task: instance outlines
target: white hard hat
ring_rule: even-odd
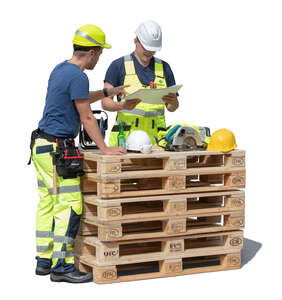
[[[160,51],[162,46],[162,33],[160,25],[155,22],[151,20],[143,22],[139,25],[135,32],[139,40],[144,48],[149,51]]]
[[[129,150],[136,151],[140,151],[146,153],[151,152],[152,148],[152,143],[150,137],[145,131],[141,130],[136,130],[132,132],[131,132],[127,138],[126,141],[126,149]]]

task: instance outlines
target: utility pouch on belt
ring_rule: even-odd
[[[51,153],[53,160],[53,166],[55,164],[58,175],[63,177],[64,179],[68,179],[75,178],[78,176],[84,176],[83,165],[83,156],[75,145],[74,140],[72,138],[63,140],[63,142],[59,143],[58,140],[56,141],[57,145],[57,151]]]

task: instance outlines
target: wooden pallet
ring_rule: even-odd
[[[112,198],[181,193],[206,191],[223,190],[245,187],[245,152],[241,150],[236,150],[226,153],[205,151],[171,152],[164,151],[158,149],[149,154],[132,153],[121,156],[105,156],[96,151],[84,152],[84,169],[87,173],[82,179],[82,188],[83,192],[89,192],[97,194],[100,198]]]
[[[121,198],[112,200],[108,199],[101,199],[97,196],[92,194],[84,194],[83,197],[84,204],[83,209],[83,214],[84,218],[91,219],[95,217],[102,221],[141,219],[154,217],[175,216],[181,215],[186,216],[204,213],[212,213],[232,211],[236,211],[244,209],[245,198],[244,191],[233,190],[235,191],[229,191],[202,193],[153,196],[148,196],[129,198]]]
[[[103,222],[96,217],[89,219],[82,219],[79,230],[79,235],[88,235],[97,236],[99,240],[106,241],[127,240],[153,238],[191,234],[207,233],[234,230],[239,230],[244,228],[244,211],[243,209],[239,211],[234,211],[214,213],[198,214],[187,216],[163,217],[134,220],[107,221]]]
[[[79,236],[75,239],[74,250],[75,255],[79,257],[88,257],[88,261],[91,258],[97,266],[107,266],[146,262],[153,260],[160,260],[192,257],[230,253],[232,251],[237,251],[241,249],[243,245],[243,231],[230,231],[228,232],[224,232],[175,237],[129,241],[111,242],[103,242],[94,237],[87,237]]]
[[[125,155],[120,156],[114,155],[104,155],[98,150],[88,150],[84,151],[84,171],[86,172],[95,173],[99,175],[110,174],[114,174],[128,172],[159,170],[181,170],[195,168],[217,167],[218,169],[226,167],[227,168],[240,168],[245,167],[245,151],[241,150],[234,150],[227,153],[206,151],[196,151],[174,152],[164,151],[162,148],[156,147],[150,154],[134,153],[129,152]]]
[[[84,175],[82,179],[82,191],[85,193],[92,193],[103,199],[129,197],[136,197],[150,195],[193,193],[226,190],[233,190],[236,188],[245,188],[245,171],[241,170],[232,171],[228,170],[219,173],[212,171],[208,171],[202,172],[196,169],[192,170],[193,171],[188,170],[185,172],[194,172],[199,174],[189,175],[169,175],[168,173],[165,175],[159,171],[154,171],[155,173],[150,175],[153,177],[146,178],[136,174],[136,178],[126,179],[108,179],[98,180],[96,175],[90,174]]]
[[[236,247],[228,251],[225,249],[221,250],[215,250],[207,248],[206,250],[202,250],[198,253],[194,250],[194,255],[191,253],[184,257],[159,259],[155,257],[148,258],[146,262],[117,264],[112,263],[112,265],[97,265],[93,256],[75,256],[75,266],[82,272],[93,272],[93,278],[95,283],[111,283],[138,280],[166,277],[183,275],[201,273],[228,270],[239,269],[241,265],[241,254],[240,247]],[[239,243],[237,239],[235,243]]]

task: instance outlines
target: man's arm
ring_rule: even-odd
[[[112,86],[107,88],[107,93],[109,97],[112,97],[116,95],[124,95],[125,97],[125,92],[124,88],[128,86],[121,85],[123,86],[114,87]],[[91,91],[89,92],[90,98],[89,102],[92,103],[93,103],[106,97],[103,90],[99,90],[97,91]]]
[[[80,119],[86,131],[89,136],[95,143],[101,151],[105,154],[125,154],[126,152],[125,148],[119,147],[107,147],[102,137],[96,120],[92,113],[89,101],[90,100],[86,98],[84,99],[77,99],[73,101],[75,101],[75,105],[77,109],[80,116]]]
[[[137,104],[141,102],[141,100],[137,99],[133,99],[129,101],[121,102],[117,102],[113,100],[113,96],[114,96],[114,95],[107,97],[106,97],[102,99],[102,108],[105,110],[113,112],[118,111],[125,109],[127,110],[131,110],[135,108]],[[110,83],[106,82],[104,84],[104,88],[106,88],[109,90],[113,89],[114,87]]]

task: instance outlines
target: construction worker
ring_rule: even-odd
[[[80,177],[75,174],[73,178],[65,179],[61,176],[53,176],[53,163],[51,154],[62,148],[68,143],[72,144],[78,133],[81,121],[89,136],[104,154],[124,154],[125,150],[119,147],[111,148],[106,146],[99,130],[97,122],[92,113],[90,104],[108,95],[112,96],[124,93],[124,86],[89,92],[89,80],[84,70],[91,70],[95,67],[104,48],[112,47],[105,42],[105,34],[99,27],[92,25],[86,25],[79,28],[75,33],[73,40],[73,57],[57,65],[52,72],[49,79],[45,106],[43,116],[38,125],[38,129],[33,132],[31,145],[32,153],[31,157],[35,166],[38,180],[38,188],[40,199],[37,212],[36,225],[37,262],[36,275],[50,275],[50,280],[58,282],[62,281],[74,283],[89,282],[92,278],[91,273],[81,273],[74,267],[74,256],[72,252],[72,243],[77,233],[82,212],[82,196],[80,190]],[[56,183],[52,184],[55,177]]]
[[[173,73],[168,63],[154,57],[156,51],[161,50],[162,44],[162,34],[160,26],[155,21],[147,21],[140,24],[136,31],[136,36],[134,40],[135,46],[135,51],[128,55],[120,58],[112,62],[106,73],[104,81],[104,88],[111,88],[122,85],[130,85],[125,89],[128,95],[141,88],[165,88],[175,85],[175,81]],[[119,127],[120,121],[124,123],[124,130],[126,138],[133,130],[143,130],[147,132],[151,138],[152,144],[156,144],[156,140],[159,130],[166,130],[165,115],[165,107],[172,112],[178,108],[179,104],[176,94],[170,93],[162,98],[164,104],[156,105],[144,103],[139,99],[134,99],[129,101],[125,101],[118,97],[118,102],[114,101],[112,95],[101,100],[103,109],[110,111],[117,111],[116,122],[112,129],[110,136],[109,146],[117,146],[117,136],[119,132]]]

